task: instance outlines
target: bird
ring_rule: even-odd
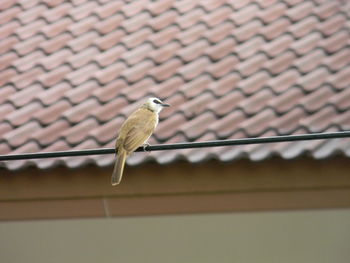
[[[137,109],[125,120],[120,129],[116,141],[115,145],[116,153],[116,158],[112,175],[111,180],[112,186],[118,185],[121,181],[125,164],[126,158],[138,148],[143,145],[148,145],[147,141],[153,133],[158,124],[159,120],[159,114],[164,107],[169,107],[170,105],[165,103],[158,98],[153,97],[151,98],[147,98],[143,104]]]

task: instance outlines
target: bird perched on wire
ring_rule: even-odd
[[[162,102],[159,98],[148,98],[141,106],[128,117],[122,125],[120,129],[119,134],[115,146],[117,155],[111,180],[112,186],[118,185],[121,181],[125,163],[127,157],[139,147],[146,144],[148,139],[152,134],[158,124],[159,118],[158,113],[165,107],[169,107],[170,105]]]

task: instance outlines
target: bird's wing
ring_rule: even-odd
[[[148,140],[148,139],[152,134],[157,124],[158,120],[158,116],[154,113],[153,113],[148,110],[138,110],[134,115],[130,116],[125,124],[125,128],[126,132],[123,142],[123,148],[129,153],[134,151]]]

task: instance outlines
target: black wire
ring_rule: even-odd
[[[249,138],[226,140],[220,140],[201,142],[193,142],[169,144],[147,146],[138,148],[135,152],[148,151],[173,150],[183,149],[198,148],[211,147],[228,146],[239,145],[256,144],[271,143],[284,142],[308,140],[330,139],[350,137],[350,131],[341,131],[343,132],[319,133],[309,134],[293,135],[275,136],[269,137]],[[30,153],[7,155],[0,155],[0,161],[20,160],[63,157],[94,155],[113,154],[115,153],[115,149],[111,148],[105,148],[101,149],[76,150],[66,151],[48,152],[34,153]]]

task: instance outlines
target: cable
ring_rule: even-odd
[[[249,138],[225,140],[220,140],[201,142],[193,142],[169,144],[147,146],[138,148],[135,152],[148,151],[173,150],[196,148],[213,147],[228,146],[239,145],[256,144],[271,143],[284,142],[308,140],[330,139],[350,137],[350,131],[341,131],[343,132],[321,133],[277,136],[253,138]],[[51,158],[93,155],[114,154],[116,149],[110,148],[104,148],[102,149],[74,150],[68,151],[47,152],[35,153],[28,153],[8,155],[0,155],[0,161],[22,160],[31,159]]]

